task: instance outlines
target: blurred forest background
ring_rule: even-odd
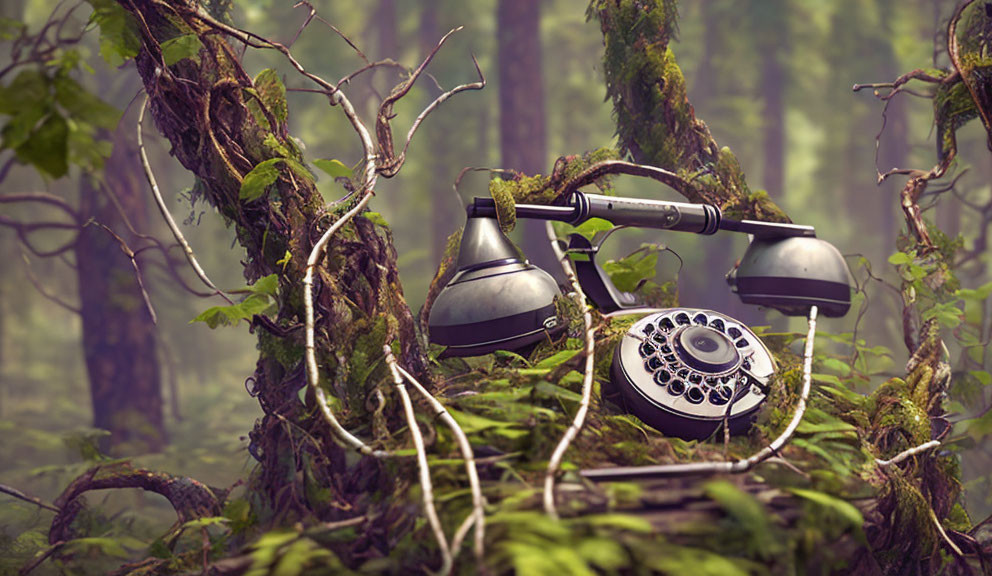
[[[839,334],[854,332],[878,349],[860,393],[904,371],[900,294],[867,274],[898,286],[895,268],[889,264],[900,226],[897,181],[876,187],[876,136],[882,126],[881,103],[867,91],[852,92],[855,83],[886,82],[915,67],[948,65],[939,46],[956,3],[950,0],[707,0],[682,3],[676,52],[697,116],[706,122],[717,141],[735,151],[753,188],[764,189],[797,222],[810,225],[847,255],[857,281],[865,287],[847,318],[822,321],[822,330]],[[152,343],[128,359],[160,396],[161,427],[152,413],[130,423],[141,430],[108,445],[107,433],[96,428],[83,342],[87,289],[79,284],[95,255],[120,252],[114,238],[91,225],[75,250],[44,259],[25,248],[12,228],[0,227],[0,479],[50,501],[102,451],[152,469],[190,476],[216,486],[233,486],[253,468],[246,434],[261,411],[245,386],[257,359],[256,340],[244,326],[214,329],[191,320],[220,299],[196,297],[183,289],[155,250],[138,256],[158,322],[144,337]],[[614,126],[602,76],[603,41],[596,22],[586,22],[586,0],[545,0],[529,3],[488,0],[387,0],[344,2],[314,1],[321,15],[356,42],[373,59],[392,57],[412,68],[450,28],[463,25],[428,70],[445,88],[475,79],[469,54],[476,54],[489,86],[452,99],[424,125],[410,150],[403,176],[380,182],[373,205],[393,228],[405,294],[414,312],[421,306],[447,236],[463,223],[462,200],[487,194],[486,173],[467,173],[457,194],[452,185],[463,167],[505,167],[548,174],[556,157],[615,144]],[[682,257],[661,256],[659,280],[677,279],[682,304],[717,309],[754,324],[801,331],[803,325],[744,308],[727,289],[723,276],[745,248],[745,238],[680,236],[655,232],[625,231],[607,247],[615,256],[647,242],[666,243]],[[928,216],[975,254],[958,272],[964,286],[973,288],[989,282],[986,218],[973,208],[992,197],[992,167],[981,124],[974,122],[960,133],[956,191],[927,197]],[[210,208],[188,202],[192,176],[169,155],[168,143],[146,122],[146,145],[166,201],[212,279],[225,290],[245,286],[234,235]],[[935,147],[931,101],[904,96],[889,107],[877,168],[932,166]],[[309,157],[357,161],[360,155],[344,118],[318,96],[289,90],[290,131],[301,139]],[[122,74],[100,58],[99,35],[89,33],[76,48],[89,71],[72,77],[123,113],[123,138],[133,138],[140,84],[130,61]],[[3,195],[44,191],[90,211],[84,219],[108,213],[77,161],[63,177],[40,176],[33,168],[14,164],[0,185]],[[969,511],[977,519],[992,513],[992,448],[980,425],[966,429],[962,462]],[[119,196],[137,230],[169,240],[134,155],[120,154],[105,165],[119,171]],[[307,13],[284,0],[238,0],[232,14],[239,26],[288,43]],[[167,503],[134,490],[99,495],[137,539],[162,532],[174,516]],[[293,44],[293,52],[321,77],[341,78],[361,63],[340,37],[311,28]],[[30,532],[41,538],[50,518],[46,512],[6,499],[0,507],[0,536],[10,541]],[[53,10],[50,1],[4,0],[0,16],[39,29]],[[962,418],[982,413],[990,401],[988,391],[975,382],[954,389],[952,406]],[[530,53],[523,66],[539,81],[507,85],[499,56],[501,47]],[[395,85],[398,73],[386,69],[359,78],[349,88],[356,103]],[[34,220],[63,216],[55,206],[0,204],[0,217]],[[619,178],[616,191],[624,195],[681,199],[657,183]],[[411,118],[440,91],[423,81],[398,106],[399,118]],[[64,229],[33,232],[32,245],[40,251],[55,249],[69,239]],[[247,53],[247,69],[285,68],[277,54]],[[318,182],[328,201],[342,193],[330,177]],[[171,255],[187,285],[195,281],[176,250]],[[145,306],[133,298],[120,304],[147,321]],[[532,116],[520,118],[512,99],[523,98]],[[89,6],[72,16],[76,29],[86,24]],[[501,9],[500,4],[526,4],[515,12]],[[10,62],[7,48],[0,50],[0,67]],[[972,368],[989,369],[983,353]],[[302,87],[298,78],[289,77],[288,88]],[[358,108],[369,119],[375,108]],[[0,163],[13,153],[0,150]],[[859,315],[865,296],[871,304]]]

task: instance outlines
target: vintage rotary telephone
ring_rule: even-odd
[[[578,281],[586,296],[603,314],[648,313],[632,325],[614,352],[611,380],[633,413],[663,433],[688,439],[707,438],[727,419],[732,433],[746,429],[766,396],[776,363],[767,348],[747,326],[717,311],[683,308],[652,310],[641,307],[634,295],[617,290],[595,258],[609,231],[590,240],[578,234],[570,235],[568,251],[588,256],[574,260]],[[726,219],[716,206],[607,196],[574,192],[565,206],[516,204],[516,218],[554,220],[576,225],[596,216],[616,225],[681,231],[710,235],[722,230],[751,234],[752,240],[738,266],[727,274],[727,281],[743,302],[770,307],[790,316],[803,316],[815,305],[823,316],[842,317],[850,307],[849,271],[841,254],[830,243],[816,238],[812,226]],[[482,355],[497,350],[517,350],[541,340],[557,324],[555,297],[561,294],[551,275],[523,260],[498,225],[494,200],[477,197],[469,207],[455,274],[439,294],[429,314],[430,341],[447,346],[447,354],[462,356]]]

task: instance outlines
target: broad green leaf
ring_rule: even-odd
[[[87,0],[94,8],[89,21],[98,25],[100,29],[100,53],[107,63],[115,67],[121,65],[125,61],[136,56],[141,46],[138,28],[133,16],[114,0]]]
[[[23,163],[34,165],[38,170],[56,178],[64,176],[68,171],[68,142],[69,130],[65,119],[57,113],[52,113],[30,136],[26,141],[15,149],[17,157]]]
[[[591,240],[593,239],[596,234],[602,231],[606,231],[611,229],[615,226],[607,220],[599,218],[591,218],[575,228],[572,232],[577,233]]]
[[[343,163],[335,159],[318,159],[313,161],[313,164],[318,168],[333,178],[344,177],[349,178],[353,177],[353,173],[351,169]]]
[[[577,349],[571,350],[564,350],[557,353],[550,357],[544,359],[535,365],[535,369],[548,369],[557,367],[570,359],[581,351]]]
[[[897,252],[888,257],[888,262],[893,265],[905,265],[910,263],[913,261],[913,257],[906,253],[901,252]]]
[[[242,320],[250,319],[256,314],[260,314],[271,306],[270,296],[259,293],[252,293],[240,303],[233,305],[211,307],[193,319],[189,323],[204,322],[212,329],[221,326],[232,326],[237,324]]]
[[[986,371],[970,371],[969,375],[975,379],[983,386],[989,386],[992,382],[992,374]]]
[[[74,120],[92,125],[93,127],[111,130],[115,129],[121,116],[121,112],[84,88],[72,78],[65,76],[59,76],[54,80],[55,96],[57,103],[68,112]]]
[[[704,488],[705,494],[720,505],[744,530],[750,536],[749,547],[761,557],[769,557],[775,553],[779,547],[772,531],[772,522],[763,505],[753,496],[743,491],[731,482],[724,480],[708,482]]]
[[[249,288],[253,293],[271,296],[276,296],[277,292],[279,279],[277,274],[272,274],[259,279]]]
[[[0,114],[13,114],[30,108],[44,108],[49,96],[49,80],[39,69],[31,69],[23,70],[6,86],[0,88]]]
[[[657,251],[643,249],[619,260],[606,262],[603,267],[616,287],[620,290],[626,292],[633,292],[645,281],[655,277],[658,257]]]
[[[199,52],[204,47],[197,34],[190,33],[167,40],[161,43],[162,56],[166,66],[171,66],[184,59],[190,58],[199,64]]]
[[[249,202],[256,200],[263,196],[266,192],[269,186],[277,180],[279,176],[278,164],[284,160],[280,158],[272,158],[264,161],[255,166],[244,178],[240,187],[239,198],[244,201]]]
[[[260,99],[265,106],[279,122],[285,122],[288,117],[288,108],[285,95],[286,95],[285,87],[275,70],[271,69],[265,69],[256,76],[254,83]]]

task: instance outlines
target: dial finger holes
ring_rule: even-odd
[[[667,370],[660,370],[654,374],[654,380],[658,385],[665,386],[670,382],[672,377],[671,373]]]
[[[693,323],[702,326],[706,326],[708,319],[705,314],[699,313],[693,317]]]
[[[681,312],[675,316],[675,322],[680,325],[689,325],[691,322],[689,317],[685,312]]]
[[[668,392],[674,396],[678,396],[682,395],[686,391],[686,387],[685,383],[681,380],[674,380],[668,387]]]
[[[697,386],[689,387],[685,394],[686,399],[691,403],[696,404],[702,403],[706,396],[701,387]]]
[[[728,386],[722,385],[712,389],[709,394],[709,399],[710,403],[718,406],[725,405],[729,402],[732,396],[732,389]]]
[[[660,321],[659,325],[663,331],[669,331],[675,328],[675,325],[671,319],[666,317]]]

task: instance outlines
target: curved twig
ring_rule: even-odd
[[[430,470],[427,460],[423,438],[414,413],[411,400],[397,366],[396,361],[389,346],[383,346],[386,361],[392,375],[394,385],[400,397],[417,456],[424,511],[433,532],[442,556],[442,563],[440,574],[445,575],[450,574],[453,562],[449,546],[435,508]]]
[[[82,311],[80,307],[72,305],[46,290],[43,283],[36,277],[33,271],[30,260],[24,250],[24,246],[22,242],[18,242],[18,247],[21,253],[22,260],[24,263],[26,275],[31,283],[41,296],[61,307],[66,310],[75,314],[81,314]]]
[[[937,440],[932,440],[917,446],[906,450],[887,460],[879,459],[875,459],[876,464],[880,467],[885,468],[899,463],[913,456],[935,448],[941,445],[941,442]]]
[[[138,149],[146,178],[150,186],[157,206],[162,216],[197,276],[207,287],[226,300],[230,305],[234,302],[210,280],[196,258],[194,253],[172,216],[165,203],[150,165],[144,146],[142,132],[143,119],[149,100],[147,93],[139,109],[136,132]]]
[[[305,326],[305,362],[308,385],[314,393],[324,419],[331,428],[336,439],[345,446],[349,447],[363,454],[379,457],[390,455],[386,451],[374,450],[343,427],[330,409],[324,391],[319,385],[318,365],[316,361],[314,308],[313,295],[313,271],[318,264],[331,237],[339,229],[365,208],[373,195],[373,190],[377,180],[376,157],[370,134],[358,117],[351,103],[343,93],[339,91],[332,96],[332,100],[339,104],[361,139],[365,153],[365,172],[361,198],[354,206],[325,231],[313,247],[308,258],[303,282],[304,290]]]
[[[581,402],[572,422],[557,445],[549,461],[544,484],[543,504],[546,513],[553,518],[558,519],[554,496],[554,486],[555,478],[565,453],[571,443],[580,431],[589,408],[593,381],[595,340],[592,318],[584,293],[579,285],[573,269],[566,258],[561,258],[559,262],[575,293],[580,308],[583,312],[584,333],[585,341],[585,364]]]
[[[687,196],[687,192],[691,187],[688,182],[676,174],[667,170],[653,166],[633,163],[620,160],[606,160],[593,165],[565,183],[558,196],[566,198],[582,187],[592,183],[604,176],[614,174],[625,174],[650,178],[660,182]]]
[[[816,325],[817,307],[812,305],[809,313],[808,326],[804,354],[802,387],[793,417],[784,431],[766,447],[748,458],[732,462],[704,462],[658,465],[635,467],[621,467],[585,470],[580,473],[587,479],[613,481],[642,477],[660,478],[727,473],[741,473],[750,471],[758,464],[776,455],[788,443],[798,427],[805,413],[811,388],[812,360]]]
[[[435,413],[435,417],[440,418],[452,431],[464,461],[472,495],[473,507],[473,512],[467,520],[468,524],[464,532],[473,524],[476,528],[474,544],[474,552],[477,559],[481,560],[484,555],[484,534],[485,530],[484,505],[481,488],[474,452],[463,430],[443,405],[406,370],[402,366],[396,365],[397,370],[425,399],[431,406]],[[460,529],[455,535],[451,547],[454,556],[457,556],[465,535]]]

